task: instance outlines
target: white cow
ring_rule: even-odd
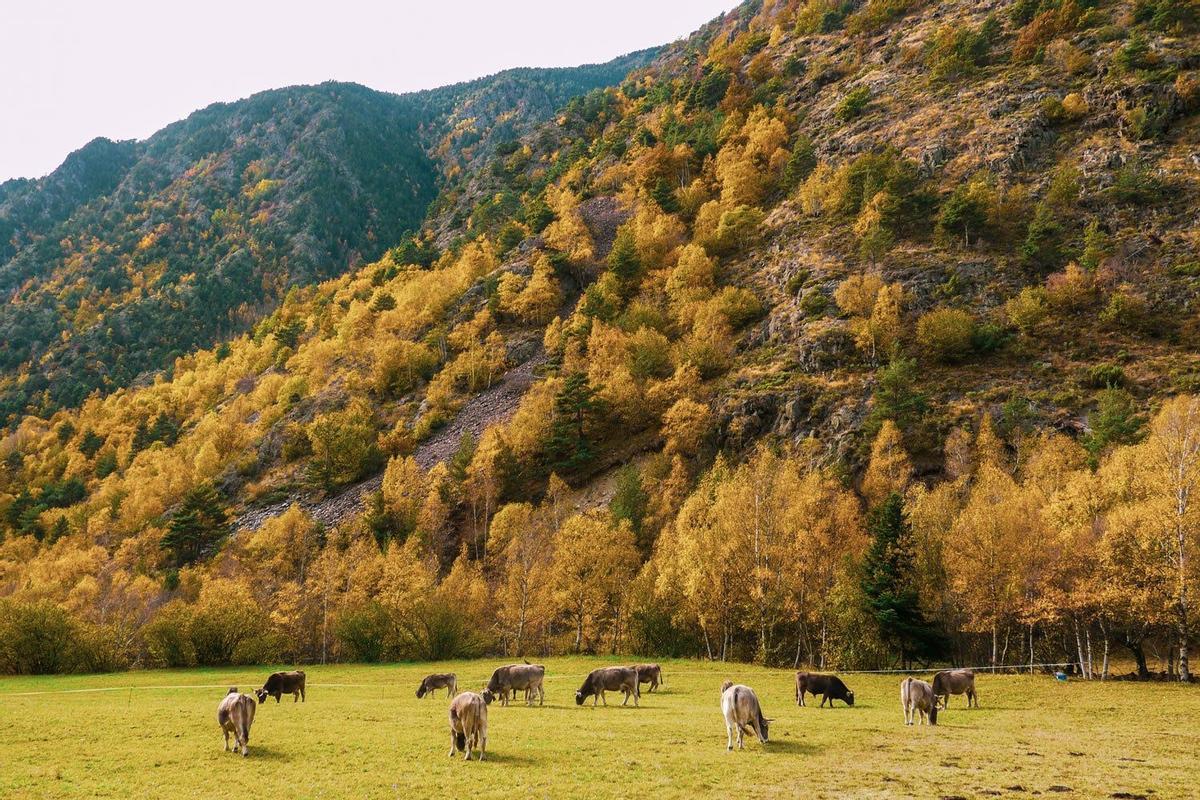
[[[918,714],[922,725],[928,719],[929,725],[937,725],[938,702],[932,686],[928,683],[908,676],[901,682],[900,697],[906,725],[913,725]]]
[[[744,749],[744,732],[748,729],[757,736],[761,743],[766,744],[768,740],[768,725],[770,720],[764,717],[757,697],[754,691],[747,686],[725,681],[721,688],[721,707],[727,729],[727,750],[733,750],[734,733],[736,729],[738,749]]]

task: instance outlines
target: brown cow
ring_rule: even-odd
[[[836,676],[804,672],[796,672],[796,699],[798,705],[805,706],[805,694],[810,693],[815,696],[819,693],[822,697],[820,706],[824,707],[826,700],[833,706],[834,700],[840,699],[850,706],[854,706],[854,693],[848,689],[842,680]]]
[[[644,683],[650,684],[648,691],[654,692],[659,685],[665,685],[665,680],[663,679],[660,665],[656,663],[650,664],[638,664],[631,667],[637,671],[639,684]]]
[[[935,674],[932,683],[934,693],[941,701],[943,708],[948,708],[949,695],[954,694],[966,694],[969,708],[973,706],[979,708],[978,699],[975,687],[975,677],[973,671],[969,669],[958,669],[941,671]]]
[[[533,665],[527,664],[513,664],[500,667],[493,672],[483,695],[489,704],[493,699],[500,698],[502,707],[508,705],[510,692],[526,690],[526,703],[530,706],[535,695],[539,698],[539,705],[544,704],[544,691],[543,684],[546,668],[542,665]]]
[[[767,744],[769,739],[769,720],[763,716],[757,696],[751,688],[726,680],[721,686],[721,708],[727,728],[727,750],[732,750],[735,730],[739,750],[744,749],[744,731],[749,730],[757,736],[761,743]]]
[[[457,693],[456,673],[441,673],[439,674],[431,674],[425,677],[416,691],[416,697],[419,699],[424,697],[427,693],[432,695],[432,692],[437,689],[447,689],[447,697],[454,697]]]
[[[906,725],[913,725],[918,715],[921,725],[928,719],[930,726],[935,726],[937,722],[938,703],[933,688],[928,682],[908,677],[901,682],[900,697]]]
[[[452,699],[449,708],[449,722],[451,741],[450,758],[458,751],[464,752],[464,760],[470,760],[472,748],[478,749],[480,762],[484,759],[487,743],[487,708],[488,700],[483,696],[474,692],[463,692]]]
[[[637,671],[630,667],[602,667],[594,670],[586,677],[582,686],[576,693],[576,703],[581,706],[589,695],[593,698],[593,706],[595,706],[597,698],[606,705],[605,691],[621,691],[625,694],[622,705],[626,705],[631,695],[635,701],[635,706],[639,705],[640,691]]]
[[[263,687],[255,692],[260,703],[264,703],[267,697],[274,697],[279,704],[282,694],[293,694],[294,703],[305,699],[305,693],[306,677],[304,672],[298,670],[287,672],[276,672],[269,676]]]
[[[234,753],[240,748],[243,757],[247,756],[250,730],[255,715],[256,705],[254,698],[249,695],[239,693],[237,687],[231,687],[218,706],[217,720],[224,734],[225,751],[230,751],[229,740],[231,732],[234,736]]]

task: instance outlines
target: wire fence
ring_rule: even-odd
[[[25,697],[51,695],[123,692],[155,691],[226,690],[231,687],[231,682],[212,684],[162,684],[89,687],[8,692],[0,691],[0,697]],[[1073,666],[1078,662],[1043,662],[1032,664],[985,665],[954,668],[986,673],[1029,671],[1055,667],[1064,668]],[[941,668],[918,669],[831,670],[840,675],[881,675],[896,674],[917,675],[938,672]],[[374,683],[312,682],[307,684],[307,688],[321,688],[386,689],[396,685],[391,682],[382,681]],[[679,676],[710,675],[714,677],[722,677],[717,669],[685,670],[664,670],[664,677]],[[582,680],[588,673],[551,673],[545,675],[545,681],[569,680]],[[460,680],[463,685],[484,684],[490,675],[490,671]],[[798,670],[790,669],[769,669],[767,673],[776,675],[793,674]],[[732,662],[725,662],[731,673],[742,667],[753,666]]]

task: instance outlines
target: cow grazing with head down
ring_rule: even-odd
[[[487,743],[487,709],[488,701],[483,695],[473,692],[464,692],[454,697],[449,706],[449,722],[451,741],[450,758],[457,752],[464,752],[464,760],[470,760],[472,749],[477,749],[480,762],[484,759]]]
[[[721,708],[727,728],[727,750],[733,750],[735,730],[738,749],[744,749],[744,734],[747,730],[756,735],[760,742],[764,744],[768,743],[768,729],[770,720],[764,717],[757,697],[753,690],[744,685],[733,683],[727,680],[721,686]]]
[[[531,705],[534,695],[538,697],[540,705],[544,704],[544,686],[545,666],[525,663],[508,665],[497,668],[493,673],[483,694],[489,704],[493,699],[500,698],[502,707],[509,703],[509,694],[518,690],[525,690],[527,704]]]
[[[665,681],[662,676],[661,666],[656,663],[651,664],[638,664],[631,667],[637,672],[639,684],[647,683],[651,686],[647,691],[654,692],[659,685],[665,685]]]
[[[431,674],[425,677],[416,691],[416,696],[418,699],[422,698],[427,694],[432,694],[437,689],[446,689],[448,698],[457,695],[457,682],[455,673],[440,673],[438,674]]]
[[[269,676],[263,687],[255,692],[260,703],[264,703],[267,697],[274,697],[279,704],[282,694],[293,694],[294,703],[305,699],[305,691],[306,679],[304,671],[276,672]]]
[[[229,742],[230,734],[234,734],[234,753],[240,749],[244,758],[248,753],[248,741],[257,706],[253,697],[238,692],[237,687],[231,687],[218,706],[217,719],[224,735],[225,751],[230,751]]]
[[[931,726],[937,725],[938,702],[932,686],[928,683],[908,676],[901,682],[900,697],[906,725],[913,725],[919,715],[920,724],[924,724],[926,718]]]
[[[593,670],[585,679],[583,684],[576,694],[576,704],[581,706],[590,695],[593,699],[593,707],[598,699],[606,705],[605,691],[620,691],[624,693],[622,705],[626,705],[632,695],[635,702],[635,706],[639,705],[640,694],[638,674],[633,667],[606,667]]]
[[[819,706],[824,707],[826,700],[832,708],[835,700],[841,700],[850,706],[854,706],[854,694],[838,676],[801,672],[796,673],[796,700],[798,705],[805,706],[805,696],[807,692],[815,696],[819,694],[823,697]]]
[[[932,683],[934,693],[941,701],[943,708],[948,708],[949,695],[954,694],[966,694],[969,709],[973,706],[978,708],[978,699],[975,687],[975,677],[973,671],[968,669],[944,670],[935,674]]]

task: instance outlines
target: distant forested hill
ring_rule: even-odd
[[[408,95],[393,95],[350,84],[329,83],[264,92],[238,102],[214,104],[138,143],[94,139],[46,178],[0,183],[0,344],[0,418],[78,405],[89,393],[129,385],[142,374],[170,367],[176,357],[240,333],[275,308],[290,287],[318,282],[375,259],[421,222],[442,185],[501,138],[517,137],[548,117],[572,96],[620,79],[630,68],[650,58],[649,52],[575,69],[515,69],[472,82]]]

